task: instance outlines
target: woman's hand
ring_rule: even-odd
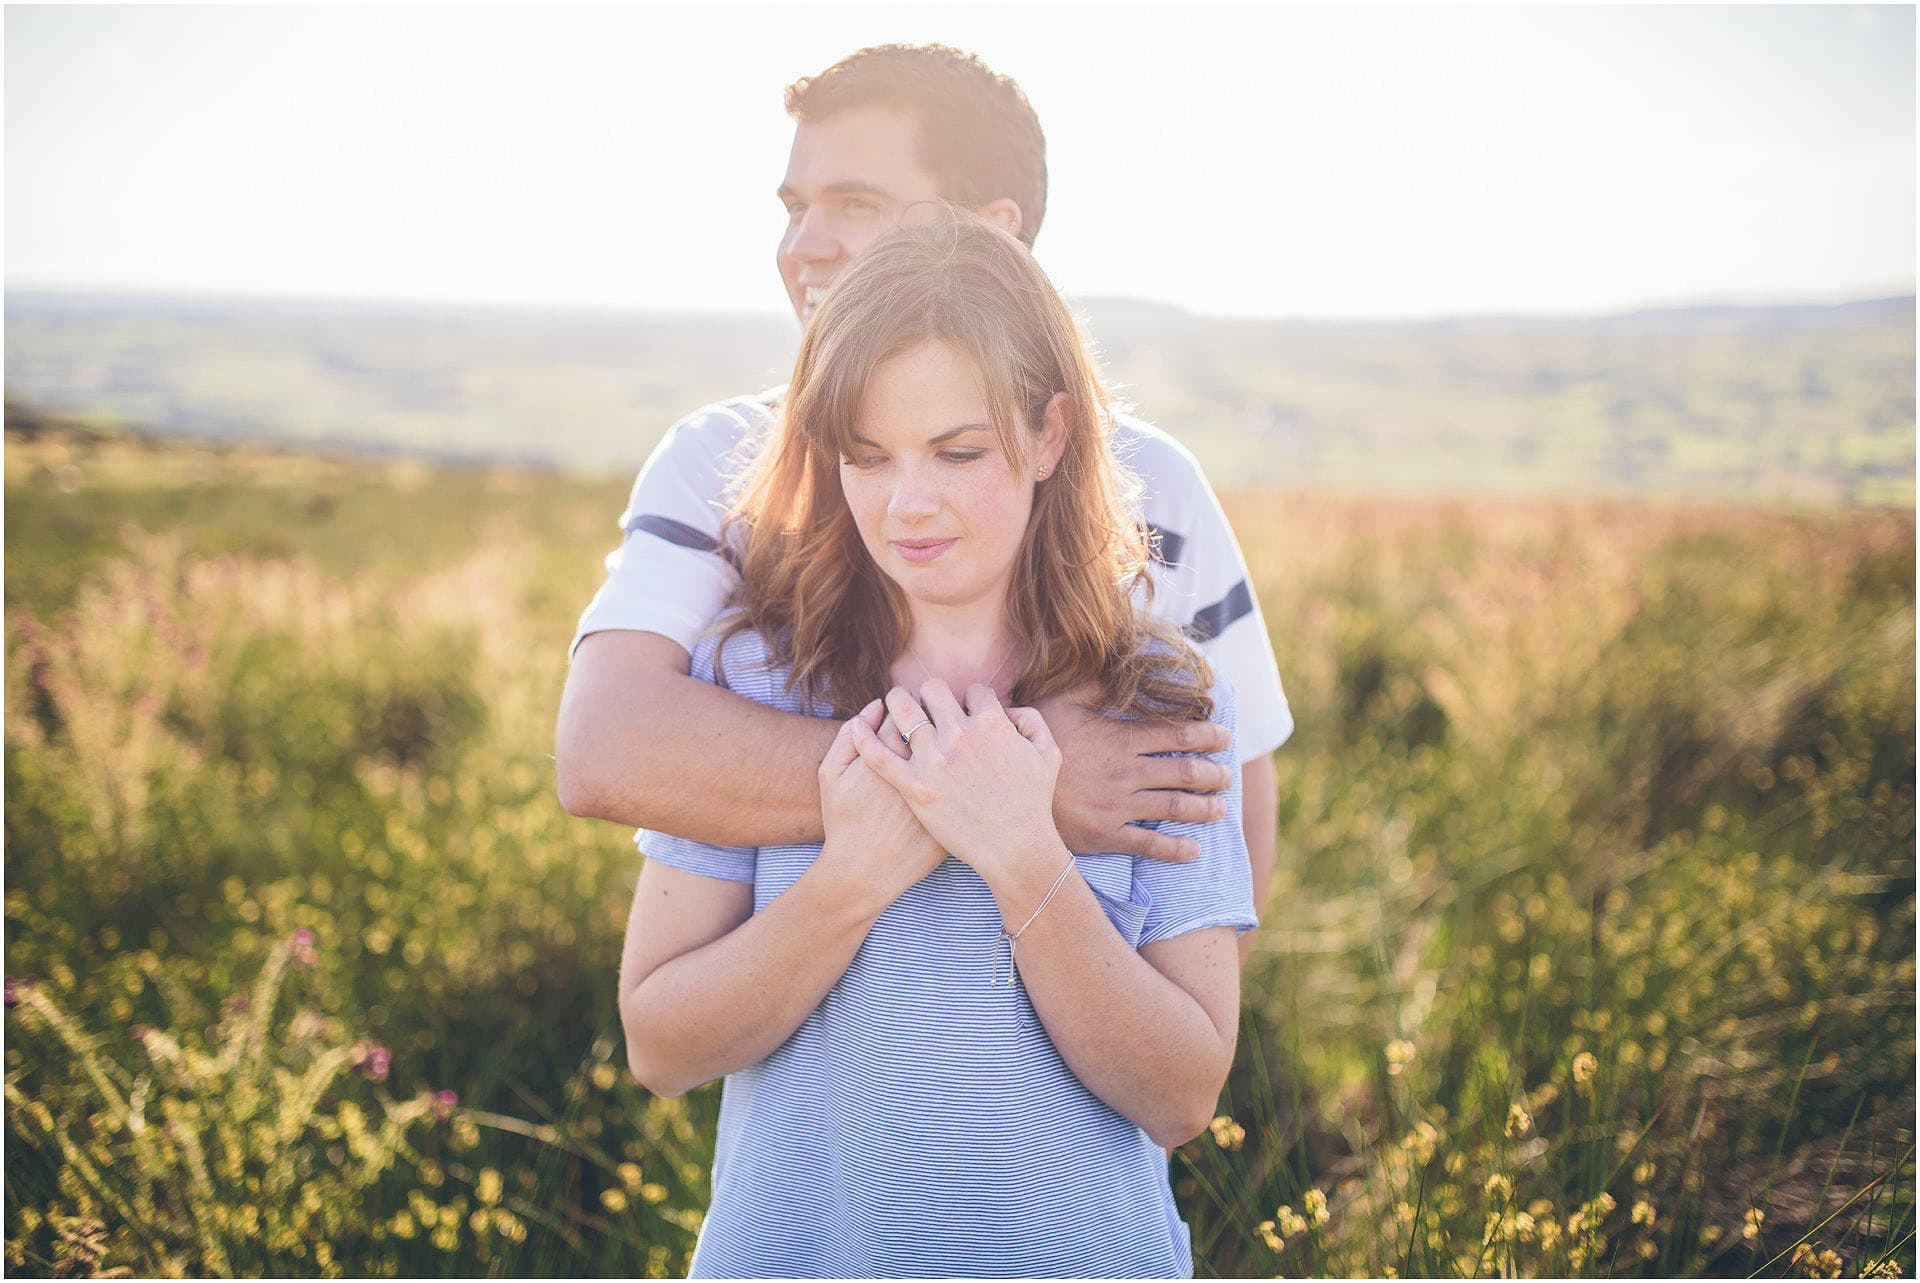
[[[893,725],[907,731],[911,757],[901,758],[872,733],[856,727],[853,741],[862,759],[882,781],[896,789],[933,839],[992,883],[998,873],[1040,851],[1055,859],[1064,849],[1052,817],[1053,795],[1062,757],[1041,715],[1032,708],[1003,709],[994,691],[986,684],[969,687],[964,709],[945,682],[935,677],[922,686],[920,701],[900,686],[889,692],[885,704]]]
[[[947,851],[933,839],[898,791],[876,774],[856,746],[863,735],[880,753],[904,765],[904,761],[877,737],[887,710],[877,699],[842,726],[819,769],[825,844],[818,862],[853,886],[856,894],[878,912],[939,866]]]

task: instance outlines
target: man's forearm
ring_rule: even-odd
[[[1249,760],[1241,765],[1242,824],[1250,860],[1252,894],[1255,911],[1264,919],[1276,863],[1277,825],[1277,778],[1271,754]],[[1246,961],[1256,933],[1248,933],[1239,939],[1241,962]]]
[[[773,901],[725,936],[661,965],[619,998],[630,1067],[638,1080],[658,1095],[673,1096],[763,1060],[791,1036],[849,967],[879,911],[869,909],[817,865]]]
[[[839,727],[836,722],[784,713],[685,674],[686,653],[665,638],[644,632],[593,633],[580,644],[563,696],[556,732],[556,772],[561,802],[569,812],[719,845],[769,846],[822,840],[818,768]],[[668,667],[676,654],[680,672]]]
[[[1180,1145],[1206,1127],[1232,1058],[1237,1022],[1220,1031],[1198,1001],[1138,953],[1115,931],[1083,877],[1071,872],[1052,901],[1019,939],[1016,955],[1019,978],[1062,1058],[1091,1092],[1167,1147]],[[1005,918],[1017,928],[1045,897],[1051,871],[1036,867],[993,888]],[[1220,965],[1234,967],[1230,954]]]

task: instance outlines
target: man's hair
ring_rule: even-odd
[[[947,46],[890,44],[859,49],[817,75],[798,80],[785,91],[786,111],[798,122],[823,119],[847,109],[877,105],[905,110],[917,119],[922,160],[941,184],[944,198],[973,210],[1001,197],[1014,199],[1021,211],[1019,238],[1031,246],[1045,214],[1047,187],[1044,138],[1037,116],[1014,80],[991,70],[976,56]]]

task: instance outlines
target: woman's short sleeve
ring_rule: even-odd
[[[778,707],[787,702],[769,672],[767,650],[758,635],[749,629],[734,634],[727,643],[722,664],[720,638],[712,629],[695,644],[690,663],[689,674],[708,683],[724,684],[746,697]],[[644,829],[636,832],[635,841],[644,858],[702,876],[750,884],[755,880],[757,848],[714,845]],[[728,680],[722,683],[718,674],[723,670]]]
[[[1149,825],[1162,833],[1193,838],[1201,849],[1198,858],[1185,864],[1138,857],[1134,862],[1135,897],[1149,905],[1139,944],[1148,944],[1212,926],[1233,926],[1240,935],[1259,925],[1252,894],[1250,864],[1243,826],[1234,701],[1231,686],[1222,677],[1213,688],[1214,721],[1230,733],[1228,749],[1206,756],[1229,769],[1231,777],[1225,817],[1215,822],[1160,821]]]

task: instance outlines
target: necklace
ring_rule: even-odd
[[[1010,644],[1007,652],[998,666],[982,683],[991,687],[1009,662],[1018,646]],[[923,677],[923,681],[931,681],[933,676],[909,645],[907,649],[907,654],[921,670]]]

